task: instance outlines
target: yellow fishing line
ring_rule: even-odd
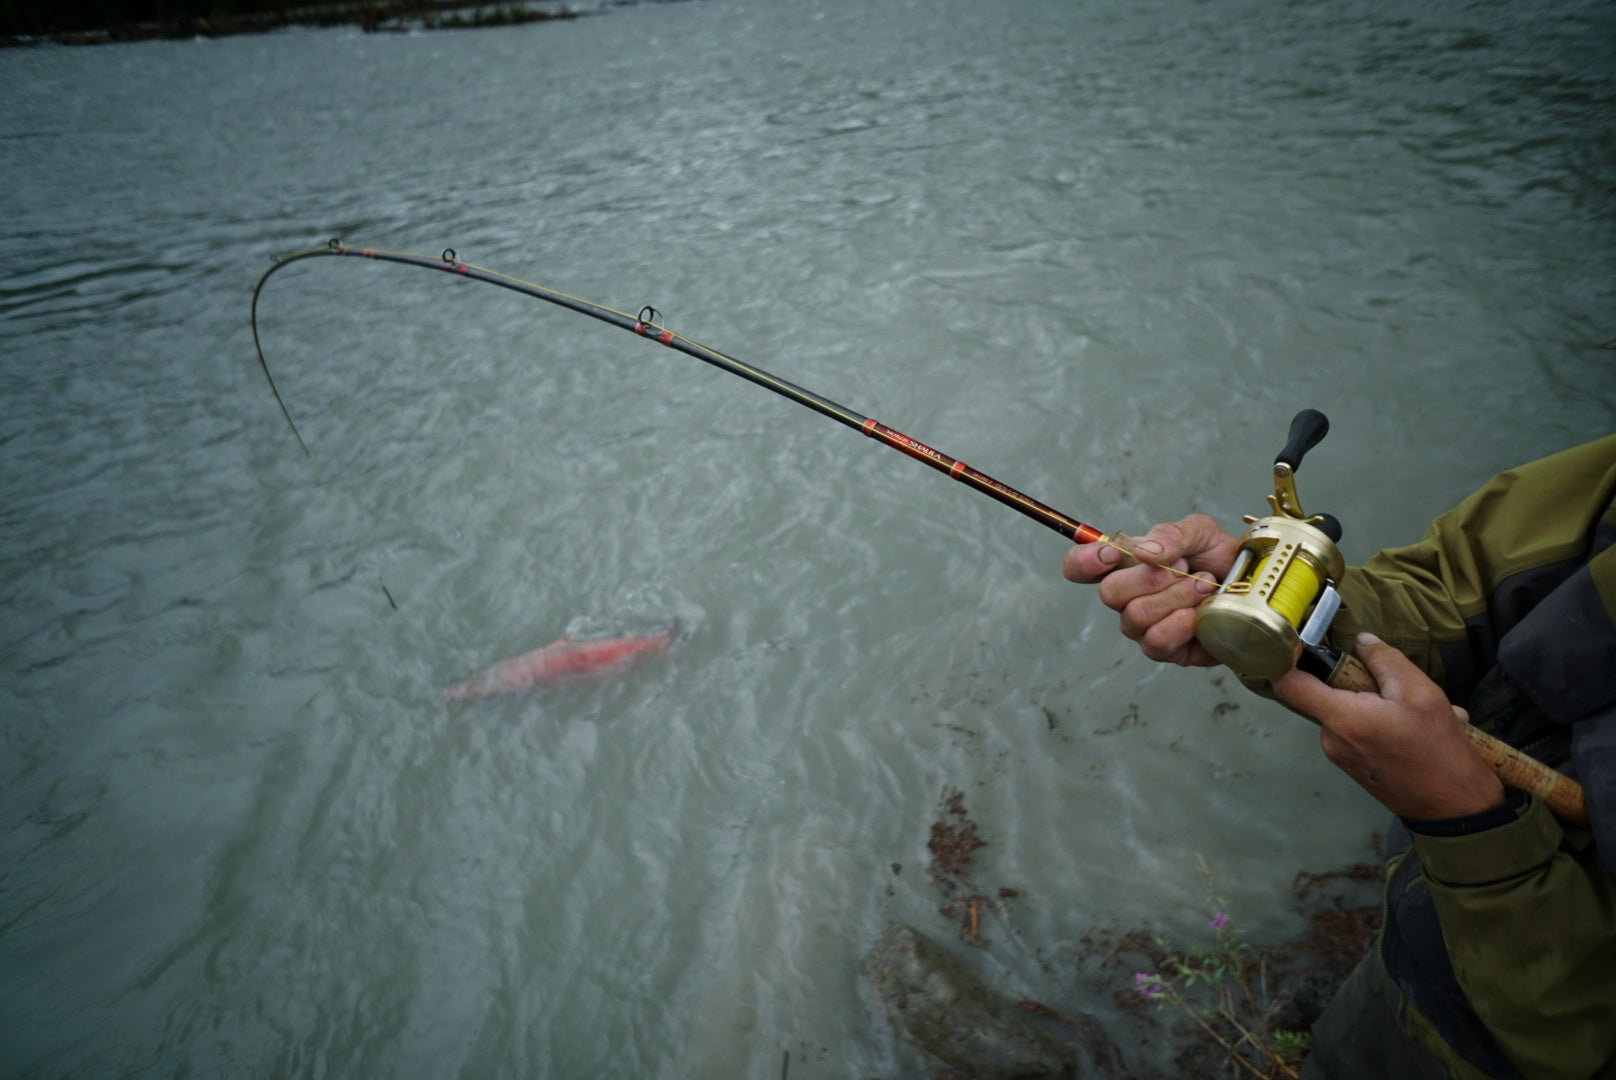
[[[1268,605],[1279,613],[1294,627],[1300,627],[1303,617],[1310,602],[1319,594],[1322,584],[1319,574],[1308,564],[1300,560],[1293,560],[1270,591]],[[1271,552],[1258,564],[1252,580],[1260,584],[1268,572],[1269,564],[1276,559],[1276,552]]]

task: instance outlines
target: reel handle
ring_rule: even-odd
[[[1527,791],[1547,804],[1556,817],[1570,824],[1587,827],[1589,818],[1583,789],[1576,781],[1466,722],[1464,730],[1472,746],[1505,785]],[[1380,687],[1365,665],[1349,653],[1344,652],[1327,680],[1328,685],[1340,689],[1378,694]]]
[[[1302,520],[1310,520],[1303,510],[1295,487],[1294,478],[1306,453],[1320,442],[1329,431],[1329,422],[1323,413],[1313,409],[1304,409],[1293,418],[1288,435],[1288,441],[1276,457],[1273,466],[1275,493],[1268,499],[1274,513]],[[1333,542],[1340,539],[1340,524],[1332,518],[1326,531]]]
[[[1293,418],[1289,431],[1287,443],[1275,458],[1275,465],[1286,464],[1292,474],[1299,471],[1303,457],[1329,433],[1329,423],[1327,417],[1320,411],[1313,409],[1304,409]]]

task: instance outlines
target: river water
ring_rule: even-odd
[[[1061,538],[931,471],[749,384],[579,315],[443,275],[358,260],[308,260],[275,274],[259,310],[266,353],[313,456],[300,453],[257,368],[247,321],[250,286],[276,255],[326,243],[440,252],[628,311],[653,303],[668,326],[889,423],[1101,528],[1133,531],[1197,510],[1227,522],[1263,510],[1270,462],[1296,409],[1323,407],[1334,426],[1299,478],[1304,503],[1342,518],[1349,561],[1402,541],[1496,470],[1616,430],[1616,278],[1616,89],[1609,4],[1057,2],[703,0],[509,29],[369,35],[350,29],[0,54],[0,604],[0,1074],[7,1076],[744,1077],[923,1076],[870,1001],[858,960],[890,921],[952,941],[1003,990],[1116,1021],[1109,987],[1080,974],[1087,940],[1147,923],[1186,945],[1206,935],[1205,861],[1232,914],[1255,941],[1297,933],[1291,877],[1363,859],[1382,814],[1322,760],[1312,728],[1211,671],[1156,667],[1139,657],[1094,595],[1060,579]],[[483,665],[560,637],[649,632],[673,622],[676,645],[612,676],[449,710],[440,690]],[[955,791],[980,831],[973,883],[1020,894],[982,913],[983,949],[965,949],[928,874],[927,832]]]

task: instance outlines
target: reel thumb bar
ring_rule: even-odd
[[[1590,825],[1583,788],[1576,781],[1466,722],[1464,730],[1473,747],[1505,785],[1528,792],[1548,805],[1552,812],[1563,821],[1583,827]],[[1379,685],[1365,665],[1350,653],[1344,653],[1327,680],[1328,685],[1338,689],[1379,694]]]

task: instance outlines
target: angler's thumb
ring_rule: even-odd
[[[1135,541],[1132,554],[1143,561],[1156,565],[1170,564],[1183,556],[1185,547],[1184,538],[1176,524],[1160,524],[1153,527],[1142,537]]]
[[[1170,564],[1181,558],[1194,562],[1197,557],[1218,548],[1223,540],[1233,541],[1209,516],[1193,514],[1180,520],[1156,525],[1141,539],[1136,548],[1136,554],[1146,561],[1159,565]]]
[[[1390,682],[1396,682],[1413,664],[1400,651],[1371,633],[1364,632],[1356,635],[1353,652],[1383,689]]]

